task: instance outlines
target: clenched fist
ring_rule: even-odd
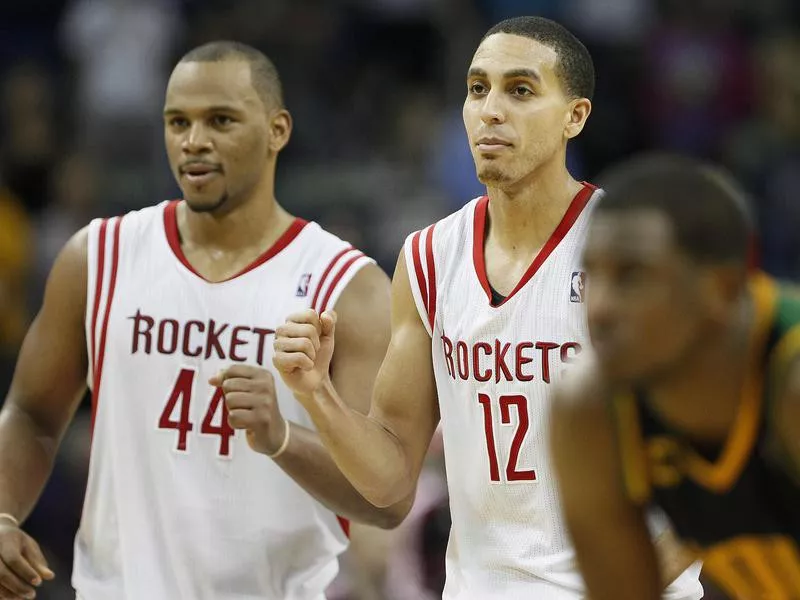
[[[44,580],[50,580],[54,578],[53,572],[48,568],[47,563],[37,543],[17,526],[3,520],[0,524],[0,599],[4,600],[36,598],[36,589]]]
[[[232,428],[245,430],[248,444],[254,451],[269,455],[275,453],[282,445],[288,425],[281,414],[277,402],[273,375],[267,370],[257,367],[242,365],[234,365],[222,371],[209,380],[210,385],[223,389],[225,405],[228,411],[228,423]]]
[[[275,334],[273,363],[288,387],[296,394],[302,396],[310,395],[329,379],[329,368],[334,349],[334,333],[336,318],[335,312],[327,311],[319,315],[316,311],[310,309],[291,315],[284,324],[278,327]]]

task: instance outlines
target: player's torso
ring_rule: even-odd
[[[583,300],[583,276],[580,265],[581,247],[588,215],[584,207],[594,188],[587,188],[581,206],[567,215],[560,229],[522,279],[521,284],[500,306],[491,306],[482,252],[487,201],[476,201],[434,227],[431,242],[433,249],[433,268],[423,263],[429,281],[433,270],[436,294],[432,333],[432,354],[441,414],[453,526],[448,554],[448,597],[513,597],[518,592],[533,593],[534,578],[559,584],[566,589],[581,590],[580,578],[575,574],[572,551],[560,515],[553,472],[549,461],[547,420],[550,388],[587,341]]]
[[[335,297],[340,282],[333,281],[355,251],[342,255],[348,246],[313,224],[296,223],[268,254],[268,259],[226,282],[211,284],[196,274],[182,256],[171,216],[174,204],[165,210],[163,205],[107,222],[104,235],[97,229],[95,251],[99,258],[101,237],[106,237],[102,277],[89,278],[90,295],[99,290],[87,310],[87,335],[92,363],[90,378],[95,404],[91,471],[83,520],[77,543],[76,586],[88,600],[92,600],[91,590],[117,596],[123,588],[128,597],[215,598],[313,598],[310,590],[323,588],[336,569],[335,558],[346,542],[336,518],[313,500],[268,458],[249,449],[244,433],[228,427],[222,394],[207,382],[217,371],[239,363],[271,369],[273,333],[289,314]],[[309,427],[309,418],[276,375],[277,400],[284,418]]]
[[[774,282],[759,276],[754,283],[757,312],[763,315],[756,333],[763,341],[754,367],[752,392],[743,394],[741,407],[728,441],[724,446],[705,453],[689,447],[663,424],[642,399],[636,409],[644,442],[644,474],[635,465],[634,451],[624,457],[630,491],[634,496],[643,495],[650,486],[653,500],[667,513],[680,537],[700,551],[704,558],[704,570],[735,598],[771,598],[782,600],[800,597],[800,512],[800,490],[782,463],[780,449],[775,445],[774,422],[770,421],[770,384],[775,367],[800,353],[800,301],[782,297]],[[618,408],[621,404],[634,402],[631,397],[617,399],[619,425],[631,432],[630,424],[622,415],[636,413]]]

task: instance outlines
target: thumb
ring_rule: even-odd
[[[333,335],[334,333],[337,316],[335,311],[326,311],[320,315],[321,329],[322,329],[321,334],[322,336],[329,337]]]
[[[221,370],[211,377],[207,382],[212,386],[217,387],[221,387],[222,383],[224,382],[225,370]]]

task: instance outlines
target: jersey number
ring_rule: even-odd
[[[190,409],[193,387],[196,371],[192,369],[184,368],[179,373],[175,383],[159,419],[158,425],[159,429],[173,429],[178,431],[177,450],[186,453],[188,444],[188,433],[194,429],[194,425],[190,419]],[[234,431],[228,422],[228,412],[224,400],[223,391],[219,388],[215,388],[204,417],[200,429],[200,434],[219,435],[219,456],[230,457],[230,438],[234,435]],[[218,424],[214,424],[215,418]]]
[[[527,397],[522,395],[502,395],[499,399],[501,422],[505,425],[511,425],[511,406],[515,407],[517,418],[517,424],[508,456],[505,472],[505,482],[524,481],[532,481],[536,480],[535,470],[518,470],[517,466],[520,450],[529,428],[528,403]],[[501,481],[494,431],[494,422],[491,398],[485,394],[478,394],[478,401],[482,406],[491,481],[497,482]]]

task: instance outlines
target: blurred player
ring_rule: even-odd
[[[677,534],[690,546],[702,551],[705,570],[732,598],[743,600],[785,600],[800,598],[800,374],[800,294],[747,269],[751,229],[741,192],[713,169],[685,160],[659,157],[635,160],[615,169],[593,214],[585,252],[586,286],[589,326],[596,355],[555,391],[552,444],[568,522],[592,600],[655,600],[660,597],[655,557],[642,516],[642,507],[651,502],[663,508],[674,524]]]
[[[367,411],[371,387],[389,340],[389,279],[365,255],[316,225],[289,215],[274,199],[276,157],[289,140],[292,122],[283,104],[279,78],[272,63],[257,50],[235,43],[218,41],[191,51],[175,67],[167,88],[164,118],[166,152],[185,198],[89,225],[67,244],[53,267],[41,312],[27,335],[0,421],[0,589],[4,597],[27,597],[42,580],[52,577],[35,542],[16,526],[31,510],[49,474],[57,446],[88,384],[92,392],[93,435],[89,479],[81,525],[77,536],[73,584],[83,600],[319,599],[337,571],[337,555],[346,547],[346,535],[335,514],[389,527],[400,521],[411,502],[380,511],[362,498],[338,471],[293,395],[270,375],[273,331],[291,313],[306,307],[338,309],[345,332],[330,369],[333,383],[356,411]]]
[[[413,491],[428,444],[441,415],[452,520],[444,597],[450,599],[570,599],[583,597],[583,587],[561,517],[547,449],[547,410],[550,386],[587,341],[580,280],[580,254],[590,206],[599,195],[593,186],[573,180],[565,165],[567,142],[580,133],[590,112],[594,80],[592,60],[584,46],[560,25],[542,18],[523,17],[502,22],[489,31],[479,45],[468,72],[463,116],[479,179],[488,187],[488,196],[471,201],[461,210],[409,238],[399,258],[393,284],[392,341],[377,381],[369,417],[351,410],[331,386],[326,374],[334,343],[334,315],[304,311],[277,332],[275,362],[285,381],[308,410],[338,465],[361,493],[377,506],[391,506]],[[690,573],[674,590],[673,598],[699,598],[702,592]]]

